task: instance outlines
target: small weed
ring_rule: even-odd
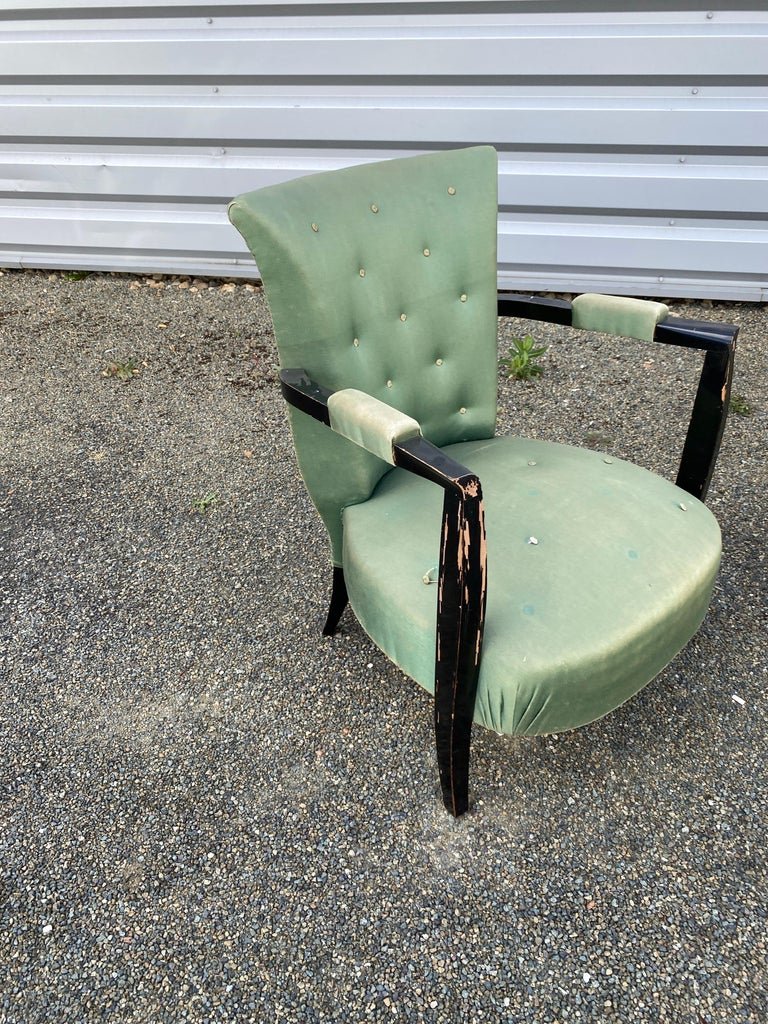
[[[111,377],[122,381],[126,381],[131,379],[139,374],[138,363],[137,359],[132,357],[123,362],[110,362],[103,371],[102,375],[106,377]]]
[[[609,447],[615,442],[615,438],[605,433],[598,431],[592,431],[586,433],[584,437],[584,442],[587,447],[595,449],[604,449]]]
[[[218,502],[219,496],[217,492],[208,492],[207,494],[192,500],[191,507],[192,512],[203,515],[214,509]]]
[[[91,275],[91,271],[70,271],[72,272],[67,272],[63,275],[66,280],[71,281],[79,281],[84,279]]]
[[[732,395],[730,399],[729,408],[732,413],[743,416],[749,416],[752,412],[752,407],[743,396],[736,395]]]
[[[546,352],[546,346],[537,346],[532,336],[528,335],[521,339],[513,339],[508,355],[499,360],[500,366],[508,372],[509,377],[518,380],[529,380],[541,376],[544,368],[535,360]]]

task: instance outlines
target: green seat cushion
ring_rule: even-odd
[[[607,714],[647,684],[674,657],[696,631],[706,611],[720,558],[720,530],[706,506],[669,482],[632,464],[589,450],[532,440],[499,437],[447,446],[445,452],[477,473],[483,485],[488,539],[488,604],[475,721],[501,733],[535,735],[575,728]],[[344,568],[351,605],[367,634],[401,669],[431,692],[434,687],[436,585],[425,585],[424,577],[438,565],[442,492],[437,486],[396,468],[382,478],[370,500],[344,509]]]

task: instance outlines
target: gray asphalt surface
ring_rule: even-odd
[[[118,1022],[559,1022],[763,1023],[768,1019],[766,897],[766,496],[768,308],[742,305],[675,306],[673,313],[739,322],[743,329],[734,391],[753,411],[730,419],[709,503],[724,529],[724,560],[710,615],[687,650],[645,691],[602,722],[556,738],[514,740],[476,729],[473,748],[474,811],[456,823],[441,809],[432,748],[430,699],[377,652],[348,611],[337,638],[320,637],[329,573],[324,533],[298,479],[276,379],[276,358],[266,304],[254,286],[192,287],[188,282],[6,271],[0,278],[0,864],[0,1021],[4,1024]],[[543,379],[530,385],[501,380],[499,430],[591,445],[673,476],[699,365],[697,354],[510,321],[502,327],[501,350],[526,330],[548,346]]]

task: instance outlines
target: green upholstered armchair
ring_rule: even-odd
[[[654,678],[696,632],[708,606],[721,551],[719,527],[703,503],[726,418],[736,329],[669,317],[666,305],[634,299],[583,294],[572,303],[496,293],[497,163],[493,148],[481,147],[382,162],[302,178],[235,198],[229,216],[255,255],[271,308],[300,471],[330,536],[334,587],[324,633],[333,633],[348,601],[371,639],[406,673],[434,694],[437,757],[445,806],[456,816],[467,810],[471,722],[511,735],[547,734],[581,726],[610,712]],[[582,448],[496,435],[497,315],[521,316],[704,350],[704,364],[676,485],[629,463]]]

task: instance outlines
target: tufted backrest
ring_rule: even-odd
[[[331,389],[357,388],[403,411],[420,423],[424,436],[439,445],[493,436],[496,411],[496,267],[497,159],[492,147],[476,147],[388,161],[308,176],[239,196],[230,204],[229,215],[256,258],[273,318],[282,367],[304,368],[315,381]],[[343,507],[366,500],[389,465],[293,408],[290,417],[302,476],[330,534],[334,563],[341,564]]]

